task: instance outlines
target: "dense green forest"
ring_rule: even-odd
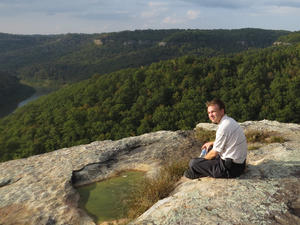
[[[283,42],[283,44],[292,44],[299,43],[300,41],[300,31],[296,32],[294,32],[287,34],[289,35],[284,35],[278,38],[279,43],[280,42]]]
[[[36,88],[57,89],[67,84],[83,80],[89,78],[95,74],[103,74],[112,72],[127,68],[134,68],[147,65],[164,60],[171,59],[186,55],[208,56],[208,57],[239,52],[250,49],[264,48],[270,46],[283,35],[291,34],[291,32],[286,31],[255,29],[246,28],[248,29],[226,30],[182,30],[178,29],[168,30],[145,30],[127,31],[111,33],[93,34],[38,35],[15,35],[0,33],[0,71],[18,78],[25,84]],[[0,99],[0,117],[8,114],[14,110],[20,100],[28,96],[20,91],[16,91],[13,98],[4,98]],[[6,80],[2,79],[1,86],[6,86]]]
[[[126,31],[113,33],[91,34],[40,35],[18,35],[0,34],[0,70],[11,73],[33,86],[60,86],[67,83],[71,83],[89,78],[94,74],[102,74],[112,72],[126,68],[132,68],[152,64],[150,63],[187,55],[194,54],[200,56],[213,56],[221,54],[233,53],[253,48],[263,48],[269,46],[281,36],[291,33],[287,31],[253,29],[224,30],[181,30],[177,29],[169,30],[146,30]]]
[[[95,75],[90,79],[70,85],[25,106],[0,121],[0,153],[2,161],[48,152],[57,149],[91,142],[96,140],[115,139],[160,130],[192,129],[199,122],[207,121],[205,102],[215,97],[221,98],[227,104],[227,113],[238,121],[268,119],[286,122],[300,123],[300,45],[296,43],[292,45],[275,46],[259,50],[250,50],[226,56],[207,57],[191,55],[154,63],[148,66],[126,69],[103,75]]]
[[[20,83],[18,78],[9,74],[0,71],[0,117],[4,116],[12,110],[16,108],[17,104],[17,102],[20,102],[34,93],[34,89],[28,86],[21,84]]]

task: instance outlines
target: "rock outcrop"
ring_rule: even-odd
[[[110,177],[116,172],[122,170],[135,169],[147,171],[154,174],[159,163],[165,158],[172,154],[175,154],[184,148],[188,150],[194,146],[195,142],[189,137],[188,132],[179,131],[175,132],[163,131],[153,133],[147,134],[136,137],[131,137],[116,141],[110,141],[94,142],[90,144],[62,149],[52,152],[23,159],[5,162],[0,164],[0,225],[22,225],[27,224],[40,225],[68,224],[72,225],[81,224],[94,224],[93,220],[77,207],[79,196],[74,186],[82,185],[104,179]]]
[[[300,224],[300,126],[296,124],[286,124],[264,120],[257,122],[245,122],[242,125],[245,130],[253,130],[274,131],[278,133],[287,140],[283,143],[274,143],[260,147],[258,150],[249,150],[247,172],[237,179],[223,179],[203,178],[195,180],[184,180],[168,198],[161,200],[131,224],[167,224],[171,225],[176,224],[229,224]],[[215,130],[217,128],[212,124],[198,124],[198,127]]]
[[[94,142],[90,144],[57,150],[53,152],[22,159],[5,162],[0,164],[0,225],[39,224],[43,225],[94,224],[93,220],[81,210],[77,206],[79,195],[74,187],[81,185],[108,178],[120,170],[137,169],[148,171],[148,175],[154,175],[161,161],[169,158],[170,155],[180,155],[182,151],[194,151],[199,148],[200,143],[194,139],[192,131],[161,131],[135,137],[131,137],[116,141],[110,141]],[[263,121],[241,123],[245,130],[263,130],[276,131],[287,140],[283,143],[265,144],[258,149],[249,151],[248,164],[246,173],[237,179],[223,179],[203,178],[195,180],[182,180],[174,191],[169,197],[158,202],[131,224],[300,224],[300,125],[294,124],[287,124],[263,120]],[[207,129],[216,129],[213,124],[200,124],[197,126]]]

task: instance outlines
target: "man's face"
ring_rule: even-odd
[[[220,110],[218,105],[210,105],[212,106],[208,106],[207,110],[209,119],[213,122],[212,123],[218,124],[224,115],[224,109],[222,109]]]

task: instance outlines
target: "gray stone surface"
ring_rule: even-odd
[[[82,185],[106,178],[121,170],[136,169],[153,172],[162,159],[184,148],[188,149],[193,147],[194,143],[188,136],[188,132],[177,131],[179,132],[160,131],[135,137],[126,138],[116,141],[111,141],[93,142],[91,144],[62,149],[53,152],[22,159],[5,162],[0,164],[0,225],[43,224],[47,225],[54,224],[95,224],[82,210],[77,208],[77,204],[79,196],[74,186]]]
[[[155,175],[156,170],[163,159],[167,159],[172,155],[179,157],[182,151],[192,151],[199,150],[200,143],[194,140],[191,132],[176,131],[178,132],[161,131],[115,141],[92,142],[91,144],[62,149],[49,153],[18,160],[9,161],[0,164],[0,225],[19,225],[29,224],[40,225],[94,224],[91,218],[77,207],[79,196],[74,187],[110,177],[119,170],[136,169],[148,171],[148,175]],[[300,140],[300,125],[294,124],[287,124],[264,120],[255,122],[245,122],[241,124],[245,130],[262,130],[277,131],[288,140],[283,143],[275,143],[262,146],[258,149],[249,151],[247,172],[241,177],[237,179],[222,179],[202,178],[198,180],[182,179],[175,190],[169,197],[158,202],[135,221],[131,224],[300,224]],[[198,127],[216,129],[213,124],[199,124]]]
[[[300,224],[300,132],[300,126],[296,124],[286,124],[266,120],[262,121],[241,123],[245,130],[260,130],[275,131],[288,140],[283,143],[274,143],[265,145],[258,149],[249,151],[247,172],[238,179],[223,179],[203,178],[196,180],[182,179],[177,188],[169,197],[158,202],[131,224],[167,224],[171,225],[176,224],[248,224]],[[215,129],[215,126],[210,124],[198,124],[197,127],[201,127],[207,129]]]

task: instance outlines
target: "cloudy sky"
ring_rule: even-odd
[[[98,33],[127,30],[144,29],[168,29],[172,28],[195,29],[230,29],[250,27],[254,28],[273,29],[280,29],[294,31],[300,31],[300,0],[154,0],[150,1],[144,0],[0,0],[0,32],[19,34],[47,34],[70,33]]]

